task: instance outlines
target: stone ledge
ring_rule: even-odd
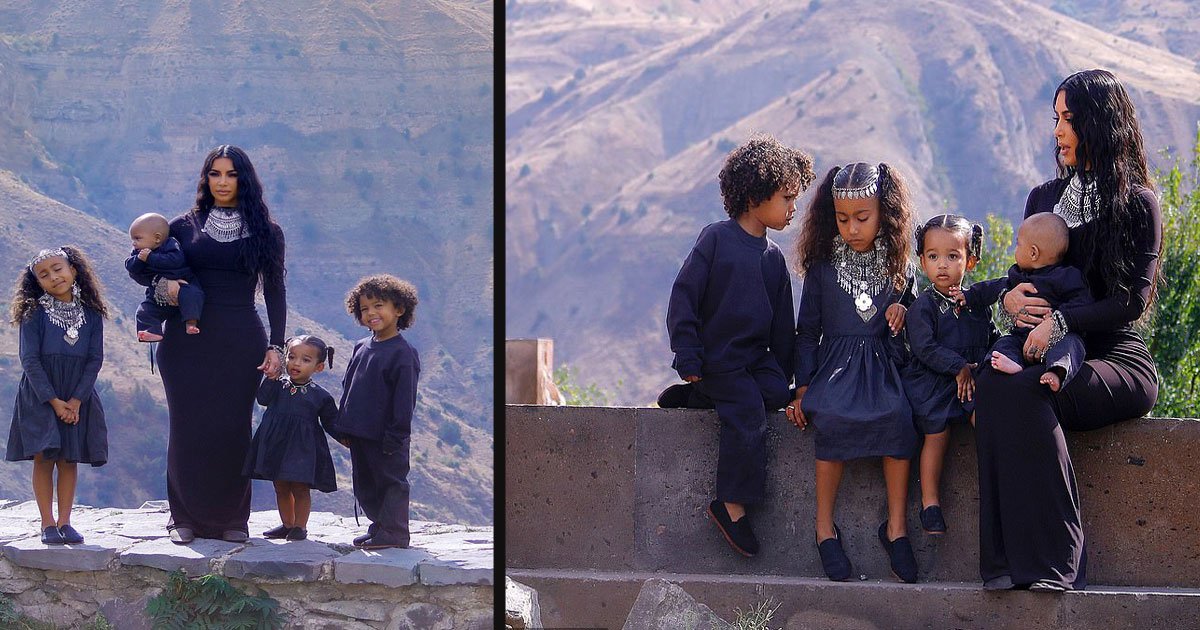
[[[309,540],[284,542],[254,536],[245,544],[198,538],[190,545],[173,545],[166,537],[165,527],[169,514],[165,506],[151,504],[135,510],[76,506],[72,513],[72,524],[86,537],[83,545],[44,546],[40,541],[38,511],[33,501],[0,504],[0,555],[16,565],[36,569],[70,571],[95,571],[115,569],[117,565],[152,567],[166,571],[182,569],[192,576],[214,572],[233,578],[260,581],[333,581],[334,562],[352,556],[349,564],[360,563],[365,553],[373,553],[367,578],[354,581],[395,586],[422,584],[434,586],[493,584],[493,528],[422,522],[412,523],[412,550],[383,550],[413,554],[363,552],[352,547],[350,541],[365,529],[366,521],[359,528],[351,518],[320,512],[310,515]],[[255,534],[279,524],[276,512],[261,511],[251,514],[250,531]],[[427,579],[422,579],[421,566],[426,566]],[[404,559],[418,557],[415,566]]]
[[[197,538],[191,545],[173,545],[166,537],[167,508],[163,505],[147,504],[136,510],[75,506],[71,522],[85,537],[85,545],[47,546],[40,543],[38,510],[32,501],[0,500],[0,591],[11,597],[20,611],[61,627],[82,626],[103,609],[116,628],[149,628],[143,613],[146,601],[160,592],[169,571],[182,569],[190,575],[222,574],[239,588],[259,587],[281,602],[281,609],[292,616],[291,628],[465,628],[482,630],[493,626],[492,558],[493,528],[412,522],[412,549],[368,551],[354,549],[349,541],[366,529],[366,521],[357,527],[352,518],[315,512],[310,519],[308,541],[269,541],[256,536],[244,544]],[[249,530],[255,534],[279,524],[276,512],[252,513]],[[439,567],[434,571],[422,576],[423,565]]]
[[[713,411],[646,408],[509,406],[505,408],[506,565],[529,568],[824,577],[812,535],[814,507],[812,432],[800,432],[779,413],[769,415],[767,502],[751,512],[763,552],[749,559],[733,554],[703,512],[713,493],[719,421]],[[1200,440],[1200,422],[1188,419],[1140,418],[1095,431],[1066,434],[1075,467],[1088,543],[1090,583],[1130,586],[1168,585],[1200,589],[1200,523],[1194,512],[1200,501],[1200,459],[1194,455]],[[926,536],[919,528],[916,465],[909,491],[909,532],[924,582],[972,582],[978,579],[978,502],[974,434],[966,425],[953,427],[943,476],[941,500],[950,531],[942,537]],[[837,516],[856,573],[883,579],[891,574],[876,537],[876,527],[885,517],[885,497],[878,458],[848,461],[839,494]]]
[[[621,628],[646,580],[657,578],[675,583],[726,621],[736,618],[735,609],[745,610],[768,599],[780,605],[772,620],[772,627],[854,630],[922,628],[1054,628],[1085,630],[1113,627],[1200,627],[1200,589],[1092,586],[1088,590],[1058,595],[1025,591],[986,592],[976,583],[943,582],[910,584],[875,580],[838,583],[822,579],[773,576],[753,576],[628,572],[608,572],[509,568],[505,574],[537,590],[542,621],[548,626]]]

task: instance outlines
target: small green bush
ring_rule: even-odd
[[[223,577],[211,574],[190,579],[181,570],[169,574],[167,585],[160,594],[149,601],[146,610],[155,629],[182,630],[196,628],[231,630],[282,629],[287,621],[286,616],[279,611],[279,603],[260,588],[254,596],[242,592]]]

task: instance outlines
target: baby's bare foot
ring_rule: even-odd
[[[1039,381],[1043,384],[1047,385],[1052,392],[1058,392],[1061,386],[1061,381],[1059,376],[1055,372],[1047,371],[1040,377]]]
[[[1008,357],[997,351],[992,351],[991,362],[993,368],[1003,373],[1012,374],[1018,373],[1022,370],[1022,366]]]
[[[197,325],[195,320],[190,320],[185,323],[185,329],[187,334],[192,335],[199,334],[200,330]]]

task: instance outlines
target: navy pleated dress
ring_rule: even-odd
[[[939,295],[933,287],[927,287],[907,311],[905,328],[912,359],[901,369],[902,380],[912,409],[914,425],[919,432],[926,434],[942,433],[950,423],[964,422],[974,410],[974,400],[959,401],[956,376],[964,365],[974,363],[976,375],[998,334],[991,321],[989,308],[985,305],[974,308],[956,308],[949,297]]]
[[[23,371],[17,390],[5,459],[9,461],[32,460],[39,452],[46,460],[62,460],[99,466],[107,462],[108,453],[107,430],[103,408],[94,386],[103,361],[103,320],[99,314],[84,306],[85,323],[79,328],[79,337],[73,345],[66,341],[64,329],[53,324],[43,308],[39,307],[20,327],[19,354]],[[53,397],[65,401],[75,398],[81,401],[78,424],[68,424],[59,420],[49,402]]]
[[[892,303],[911,304],[913,280],[910,275],[906,291],[898,291],[889,282],[869,300],[874,315],[864,321],[853,297],[839,286],[836,272],[830,263],[819,262],[812,265],[805,276],[798,314],[795,365],[797,387],[808,385],[800,408],[815,429],[815,457],[820,460],[840,461],[883,455],[906,460],[913,456],[917,442],[910,408],[896,363],[904,360],[902,346],[891,334],[884,313]]]
[[[302,386],[294,386],[285,376],[277,380],[264,379],[258,390],[257,397],[259,404],[266,406],[263,418],[252,439],[243,470],[244,475],[257,479],[305,483],[311,488],[324,492],[336,491],[335,472],[325,432],[336,418],[337,408],[331,394],[312,381]]]

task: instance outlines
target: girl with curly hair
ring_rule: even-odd
[[[913,217],[903,180],[889,165],[858,162],[830,170],[811,202],[796,252],[804,282],[797,319],[795,351],[795,399],[785,410],[789,419],[803,430],[810,422],[815,427],[816,540],[823,567],[830,580],[848,580],[853,568],[841,545],[841,536],[834,521],[835,502],[845,460],[882,456],[889,516],[878,528],[878,536],[889,557],[893,573],[905,582],[916,582],[917,566],[906,532],[906,507],[909,464],[918,440],[897,366],[903,351],[896,336],[902,330],[907,306],[915,300],[913,271],[909,263]]]
[[[762,503],[765,494],[767,411],[775,411],[788,401],[794,324],[793,300],[789,276],[781,249],[767,236],[767,229],[782,230],[791,222],[796,198],[813,181],[812,160],[806,153],[784,146],[768,135],[757,135],[730,153],[718,177],[728,219],[704,227],[673,284],[667,310],[667,326],[674,358],[672,366],[686,383],[669,386],[658,398],[659,407],[715,408],[720,422],[715,498],[706,509],[709,517],[733,550],[748,557],[760,551],[745,508]]]
[[[985,365],[976,381],[976,425],[980,494],[980,570],[985,589],[1025,588],[1055,592],[1086,587],[1086,555],[1077,484],[1062,431],[1096,429],[1146,414],[1157,401],[1158,379],[1154,359],[1132,325],[1152,307],[1159,272],[1162,237],[1161,211],[1149,177],[1140,129],[1130,97],[1112,72],[1088,69],[1068,76],[1056,89],[1052,99],[1054,148],[1059,176],[1030,191],[1024,217],[1051,211],[1066,220],[1070,243],[1063,262],[1083,272],[1094,302],[1055,310],[1026,283],[1018,284],[1000,298],[1003,312],[1020,328],[1030,329],[1022,350],[1032,366],[1008,375]],[[1038,384],[1045,368],[1038,363],[1052,345],[1074,331],[1082,337],[1087,354],[1075,377],[1055,392]]]
[[[8,461],[33,460],[32,487],[41,518],[41,539],[44,544],[80,544],[85,539],[70,523],[77,478],[77,463],[103,466],[108,457],[107,432],[103,408],[94,386],[103,362],[103,320],[109,314],[101,296],[101,286],[87,258],[73,246],[41,250],[18,275],[11,311],[11,323],[20,327],[19,354],[23,370],[16,397],[6,455]],[[53,517],[52,503],[57,488],[58,518]]]
[[[286,323],[286,300],[284,282],[284,238],[263,197],[263,189],[248,155],[238,147],[223,144],[209,152],[200,171],[194,208],[170,221],[170,236],[177,240],[196,278],[205,288],[206,299],[202,311],[203,331],[189,335],[177,309],[167,316],[157,354],[169,412],[167,495],[172,517],[168,526],[172,543],[189,544],[196,536],[243,543],[248,537],[251,483],[241,470],[250,444],[252,410],[261,377],[277,378],[282,369]],[[154,288],[162,303],[177,305],[181,281],[130,271],[135,281]],[[255,306],[256,288],[262,287],[270,329],[269,337]]]

